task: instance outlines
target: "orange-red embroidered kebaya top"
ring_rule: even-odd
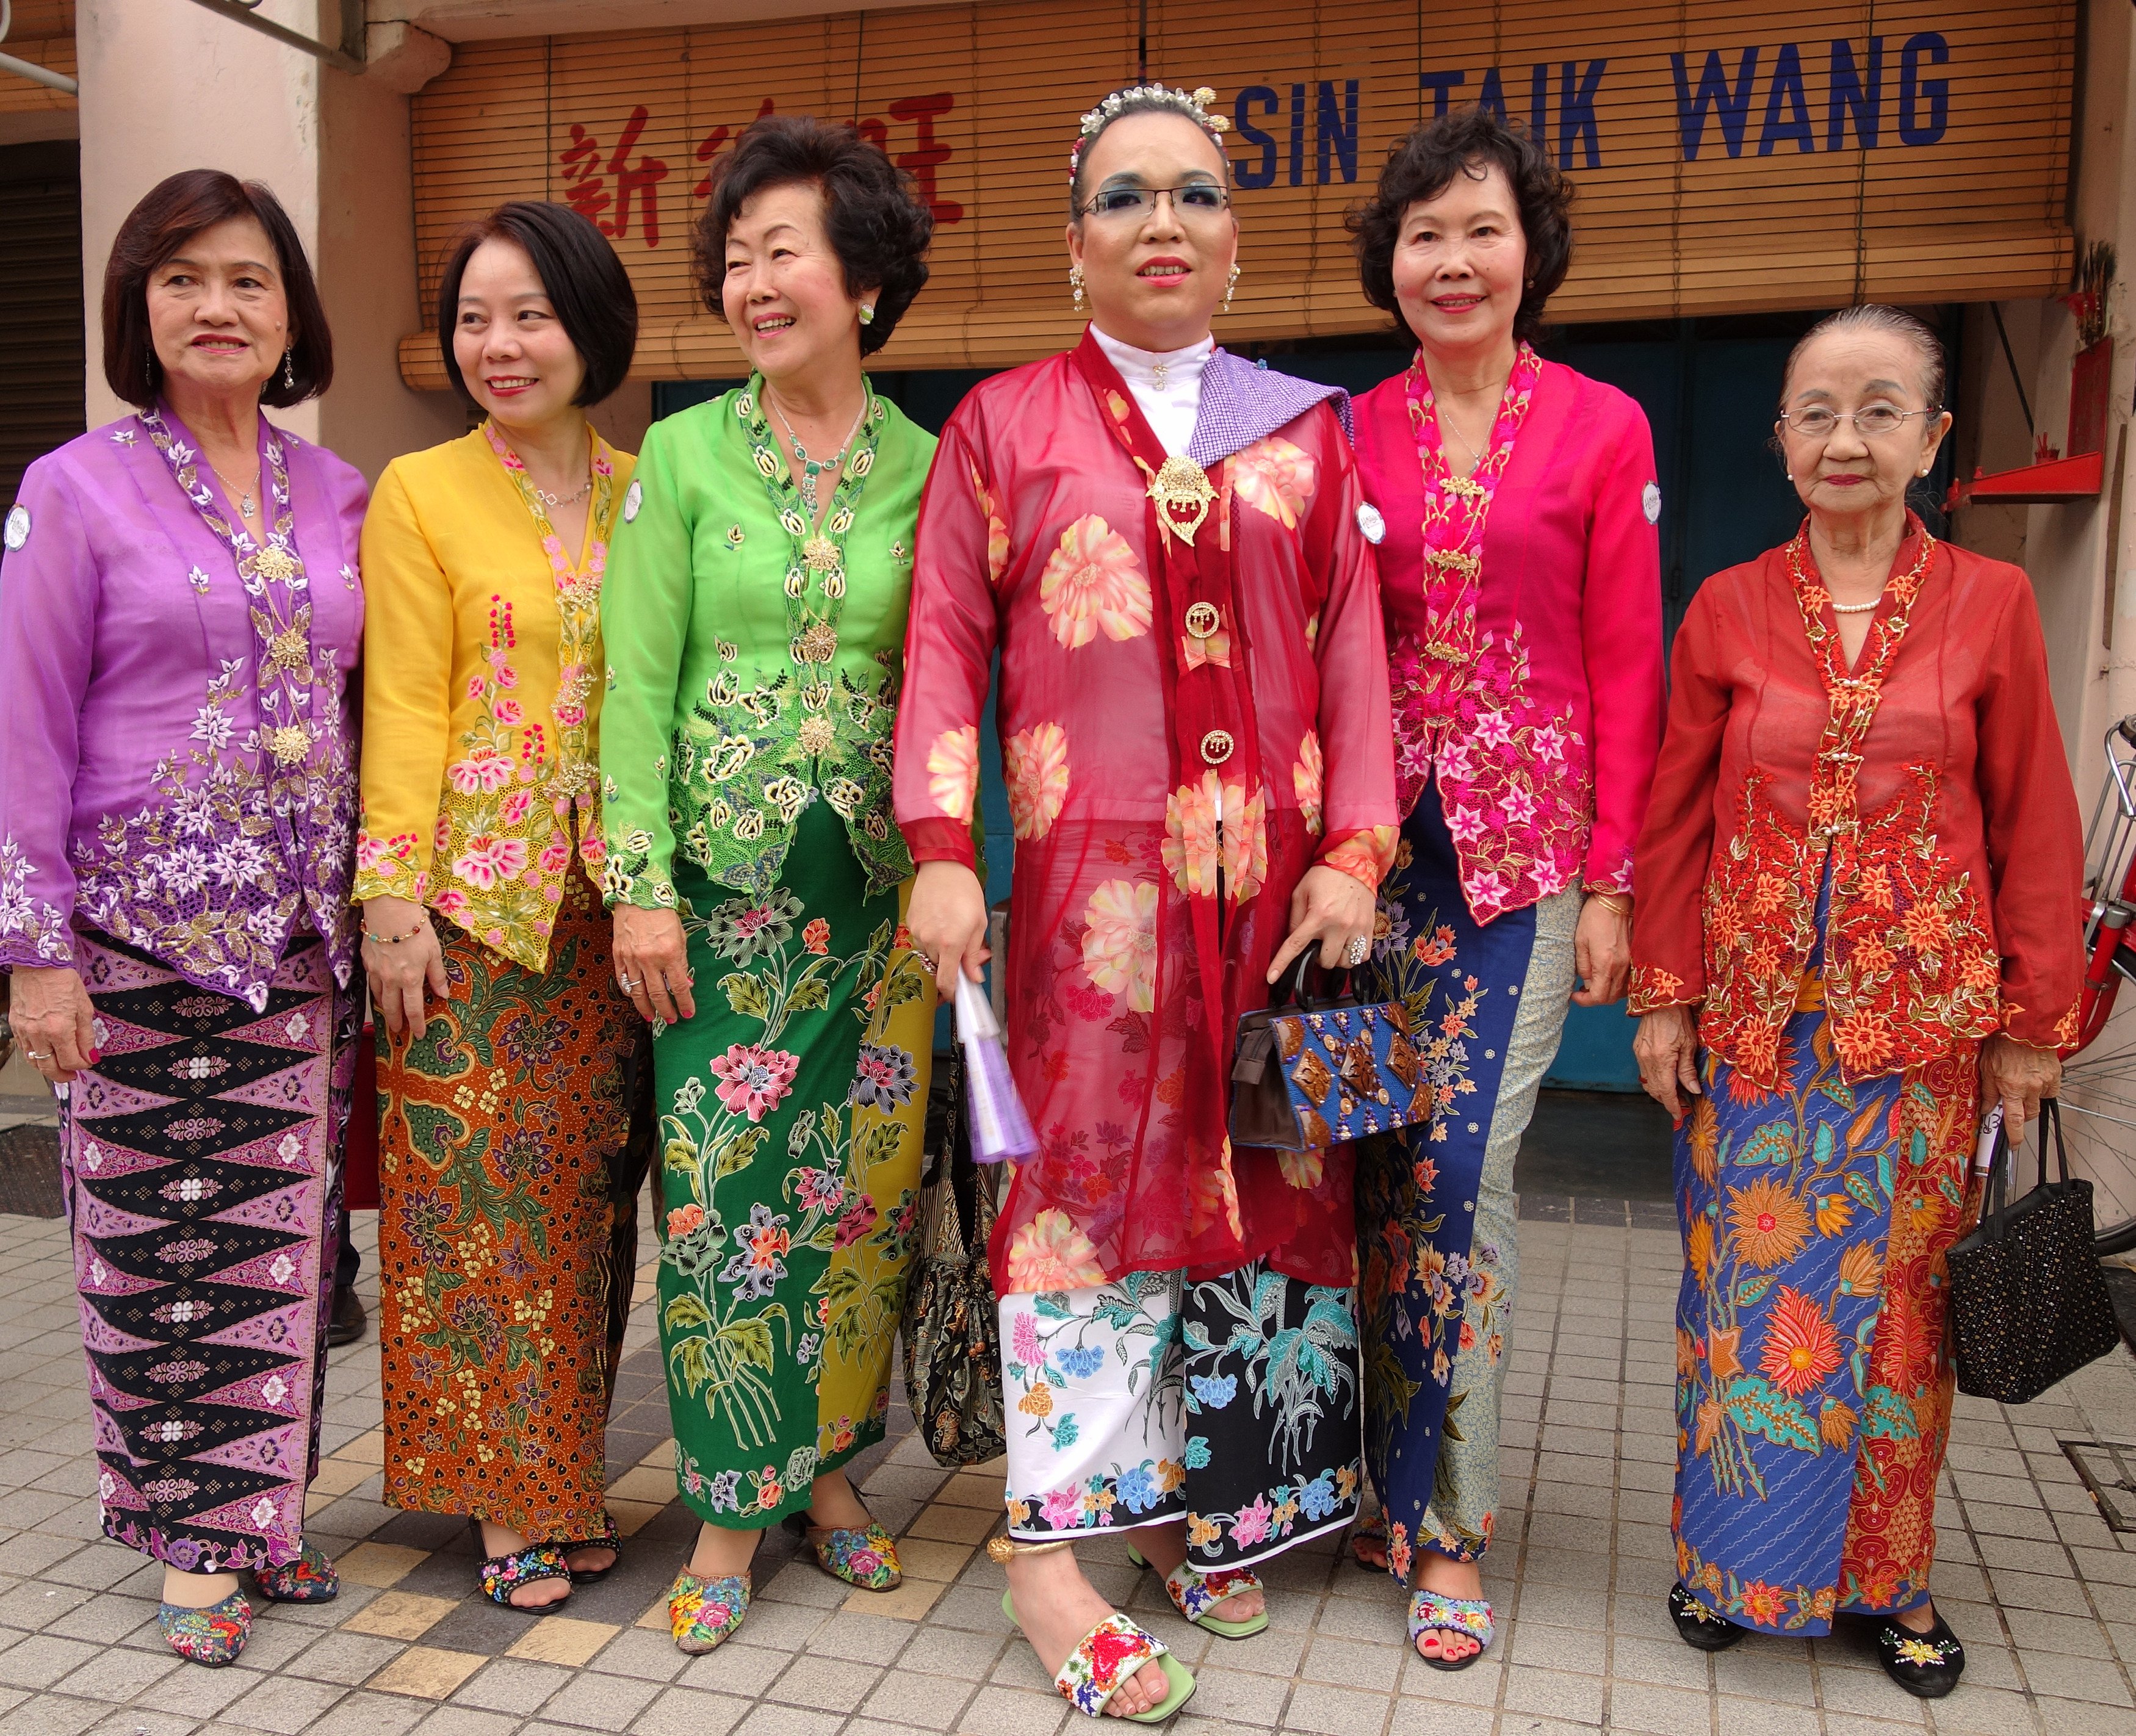
[[[1912,1067],[1998,1030],[2042,1048],[2073,1039],[2081,971],[2080,822],[2051,696],[2041,630],[2030,582],[2022,570],[1935,541],[1912,516],[1861,655],[1848,667],[1806,536],[1706,581],[1676,638],[1668,731],[1637,852],[1632,1012],[1700,1002],[1702,1040],[1755,1083],[1774,1088],[1784,1065],[1780,1039],[1817,933],[1816,906],[1828,861],[1833,880],[1822,966],[1833,1046],[1847,1078],[1860,1079]]]

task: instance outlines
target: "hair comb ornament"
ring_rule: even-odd
[[[1148,84],[1114,91],[1081,117],[1079,136],[1070,152],[1070,177],[1072,184],[1083,148],[1108,124],[1124,113],[1169,109],[1187,116],[1219,142],[1232,124],[1226,115],[1210,113],[1206,105],[1216,101],[1216,92],[1211,87],[1198,87],[1192,92],[1165,87],[1161,84]]]

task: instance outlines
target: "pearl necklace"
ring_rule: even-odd
[[[1868,602],[1858,604],[1842,604],[1834,601],[1830,605],[1836,614],[1856,614],[1872,612],[1880,606],[1884,594],[1880,591],[1878,597]]]

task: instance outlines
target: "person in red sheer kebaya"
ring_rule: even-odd
[[[919,866],[907,923],[946,996],[984,962],[986,915],[970,828],[991,662],[999,654],[998,727],[1017,845],[1006,979],[1009,1055],[1041,1147],[1010,1174],[991,1255],[1000,1302],[1008,1450],[1007,1604],[1066,1697],[1089,1715],[1166,1713],[1192,1687],[1183,1669],[1090,1587],[1067,1544],[1100,1529],[1126,1530],[1187,1619],[1231,1637],[1267,1625],[1255,1562],[1349,1522],[1359,1493],[1358,1394],[1350,1152],[1234,1149],[1226,1134],[1234,1029],[1305,952],[1328,967],[1364,958],[1394,840],[1394,775],[1380,601],[1340,391],[1259,368],[1215,347],[1209,329],[1236,280],[1237,228],[1209,95],[1147,86],[1114,93],[1085,118],[1071,162],[1070,286],[1093,322],[1075,350],[984,381],[949,420],[921,506],[895,768],[896,817]]]
[[[1979,1207],[1972,1169],[1983,1101],[1999,1103],[2012,1140],[2060,1082],[2059,1048],[2074,1040],[2082,967],[2081,832],[2032,586],[2023,570],[1938,541],[1905,503],[1949,429],[1941,348],[1930,329],[1900,310],[1871,304],[1831,315],[1789,357],[1774,437],[1808,517],[1789,544],[1704,581],[1677,636],[1668,726],[1640,842],[1632,998],[1643,1083],[1677,1121],[1676,1178],[1687,1254],[1677,1320],[1676,1627],[1693,1647],[1718,1651],[1751,1631],[1819,1637],[1843,1613],[1870,1617],[1886,1672],[1922,1698],[1954,1689],[1965,1653],[1930,1598],[1935,1499],[1954,1399],[1944,1257]]]

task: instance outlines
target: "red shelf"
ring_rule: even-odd
[[[1949,504],[1952,507],[1976,503],[2018,504],[2055,503],[2098,497],[2103,489],[2104,454],[2096,451],[1954,483]]]

